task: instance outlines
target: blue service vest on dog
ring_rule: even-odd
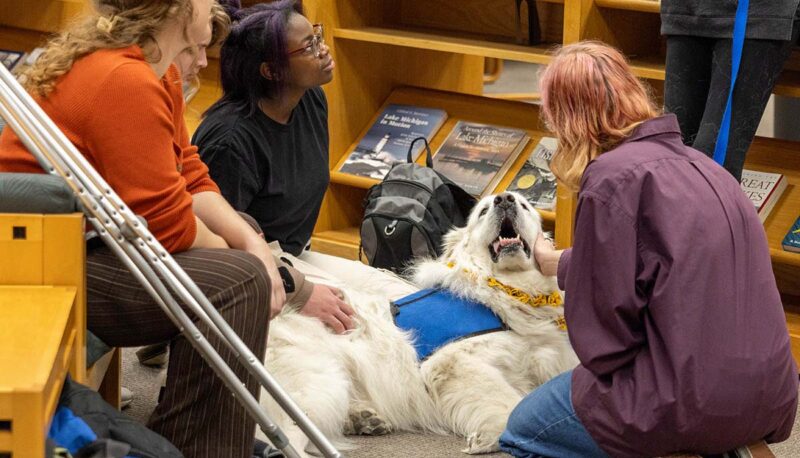
[[[412,332],[414,337],[414,345],[420,361],[424,360],[440,347],[455,340],[491,332],[505,330],[505,325],[493,311],[482,304],[455,296],[447,291],[435,289],[425,289],[392,302],[395,324],[401,329]]]

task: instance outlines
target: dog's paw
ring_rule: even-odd
[[[489,453],[499,451],[499,440],[500,434],[485,432],[476,432],[467,436],[467,448],[463,449],[462,452],[468,454],[478,454]]]
[[[388,434],[392,431],[392,427],[390,423],[379,416],[375,410],[371,408],[366,408],[356,411],[351,411],[345,425],[344,433],[348,435],[369,435],[376,436]]]

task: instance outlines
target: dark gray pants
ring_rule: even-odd
[[[731,40],[691,36],[667,36],[665,95],[665,110],[677,115],[685,143],[712,157],[720,124],[725,108],[730,87],[731,59]],[[745,39],[739,71],[733,97],[729,140],[724,167],[739,181],[745,157],[756,131],[772,90],[798,36],[798,23],[796,20],[791,41]]]
[[[148,427],[167,438],[188,457],[241,458],[252,456],[255,428],[255,423],[212,370],[117,258],[104,246],[87,252],[88,328],[109,345],[125,347],[146,345],[170,341],[170,354],[167,381],[163,397],[150,419]],[[172,255],[176,261],[197,284],[233,329],[257,357],[263,360],[266,349],[269,314],[270,285],[264,265],[258,258],[245,252],[231,249],[222,250],[198,249]],[[204,325],[199,325],[200,330],[257,399],[261,390],[257,381]]]

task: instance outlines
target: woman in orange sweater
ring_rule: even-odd
[[[264,356],[269,316],[279,311],[286,299],[281,279],[266,242],[225,202],[189,140],[184,122],[180,74],[172,62],[181,52],[209,41],[211,0],[97,0],[98,11],[50,41],[36,64],[25,75],[25,84],[39,104],[134,212],[146,218],[149,228],[258,357]],[[171,340],[170,362],[164,396],[150,419],[149,427],[169,439],[188,457],[252,457],[254,423],[213,372],[119,260],[105,247],[96,247],[87,253],[88,328],[110,346],[138,346]],[[40,167],[9,128],[0,136],[0,172],[41,172]],[[260,394],[258,383],[215,338],[209,339],[254,395]],[[299,294],[307,294],[309,289],[298,286]]]

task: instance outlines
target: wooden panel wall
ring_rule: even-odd
[[[60,30],[62,26],[75,18],[90,7],[90,0],[0,0],[0,25],[16,27],[48,32]]]

